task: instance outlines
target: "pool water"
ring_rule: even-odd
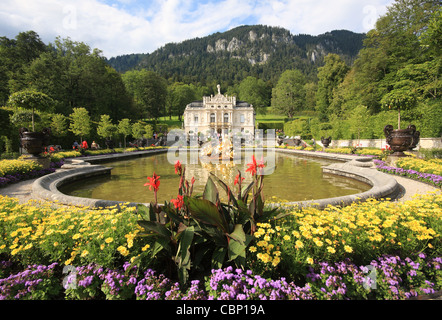
[[[160,203],[177,197],[180,177],[175,173],[174,164],[169,162],[165,153],[135,159],[113,162],[102,164],[113,168],[110,176],[102,176],[74,182],[61,187],[60,191],[69,195],[88,198],[144,203],[148,203],[154,200],[154,192],[143,185],[148,181],[147,176],[152,176],[154,171],[160,178],[160,184],[157,197]],[[369,190],[371,186],[356,180],[322,172],[322,167],[331,164],[331,161],[314,158],[303,157],[286,154],[276,153],[274,162],[275,166],[273,173],[264,176],[264,187],[263,192],[266,201],[298,201],[329,198],[355,194]],[[246,170],[251,158],[246,159],[235,165],[198,163],[185,165],[186,169],[185,177],[190,182],[192,177],[195,177],[194,193],[202,193],[210,172],[225,182],[236,192],[237,188],[233,183],[239,169],[244,179],[243,186],[252,181],[251,175]],[[224,191],[219,187],[221,199],[225,197]]]

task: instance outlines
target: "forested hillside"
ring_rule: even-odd
[[[150,54],[135,54],[121,56],[109,59],[108,63],[118,71],[123,73],[129,70],[145,68],[154,71],[169,80],[205,84],[215,81],[229,85],[237,83],[249,76],[254,76],[267,81],[275,81],[284,70],[291,69],[299,69],[312,81],[316,79],[317,68],[322,65],[325,56],[330,53],[335,53],[340,55],[346,63],[352,64],[361,48],[365,35],[343,30],[330,32],[319,36],[301,35],[292,35],[288,30],[275,27],[257,25],[238,27],[223,33],[216,33],[206,37],[192,39],[179,43],[170,43]]]

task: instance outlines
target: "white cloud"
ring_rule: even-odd
[[[202,37],[218,31],[223,31],[242,24],[263,24],[288,28],[293,34],[304,33],[315,35],[336,29],[347,29],[357,32],[366,32],[381,14],[385,13],[385,6],[391,4],[394,0],[337,0],[333,1],[323,0],[310,1],[306,0],[206,0],[202,1],[184,0],[158,0],[148,1],[132,0],[1,0],[0,5],[0,36],[15,37],[19,32],[31,30],[36,31],[46,43],[53,42],[57,36],[87,43],[93,48],[100,48],[107,57],[130,53],[151,52],[168,42],[179,42],[189,38]]]
[[[302,33],[316,35],[329,31],[339,29],[347,29],[356,32],[366,32],[373,28],[374,24],[378,17],[385,13],[386,5],[392,4],[393,0],[337,0],[333,1],[325,0],[317,0],[313,1],[303,0],[273,0],[271,1],[261,1],[260,6],[256,9],[258,13],[258,23],[279,26],[289,29],[295,34]]]

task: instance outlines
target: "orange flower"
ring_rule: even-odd
[[[178,194],[177,199],[171,199],[171,203],[173,203],[174,207],[179,210],[180,209],[182,208],[184,204],[183,197],[184,196],[179,195]]]
[[[254,177],[257,173],[257,169],[259,168],[261,169],[265,167],[265,166],[262,160],[258,164],[257,162],[254,155],[252,155],[252,162],[247,164],[248,168],[247,167],[246,172],[250,172]]]
[[[160,176],[157,176],[154,172],[152,177],[148,177],[146,178],[150,181],[146,183],[145,182],[144,186],[149,186],[149,190],[152,190],[152,186],[153,187],[155,192],[158,191],[160,183],[160,179],[159,181]]]
[[[175,173],[181,175],[182,171],[182,166],[179,160],[177,160],[174,166],[175,168]]]

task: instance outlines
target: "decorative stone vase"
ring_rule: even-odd
[[[393,129],[393,125],[388,125],[384,127],[384,132],[386,139],[387,144],[389,145],[394,152],[393,152],[392,156],[396,156],[401,157],[406,156],[403,152],[415,148],[419,140],[420,133],[416,129],[415,125],[410,125],[405,129]]]
[[[321,142],[325,148],[328,148],[332,140],[331,137],[326,138],[322,137],[321,138]]]
[[[40,132],[31,132],[26,128],[21,128],[19,131],[20,139],[20,143],[23,148],[30,154],[35,157],[37,157],[44,151],[44,147],[49,144],[49,140],[51,133],[51,128],[45,128]]]

